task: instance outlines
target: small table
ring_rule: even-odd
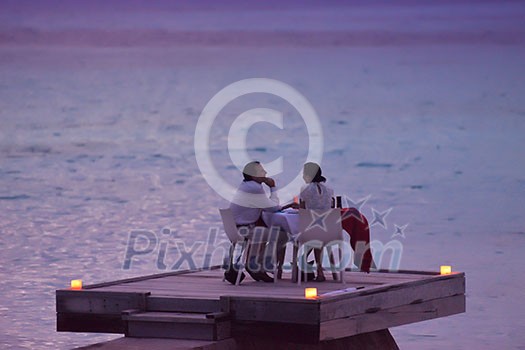
[[[369,272],[370,268],[376,268],[370,249],[370,226],[366,217],[355,208],[341,208],[342,222],[342,229],[348,233],[350,240],[350,245],[354,252],[353,256],[354,264],[362,271]],[[287,209],[281,212],[271,213],[263,212],[263,218],[267,225],[271,227],[271,225],[277,226],[290,233],[290,237],[294,240],[300,234],[299,225],[299,214],[297,209]],[[360,242],[365,243],[360,245]]]
[[[264,212],[263,210],[262,216],[263,220],[268,227],[276,226],[282,228],[286,232],[290,234],[291,238],[296,237],[299,233],[299,213],[297,209],[284,209],[286,210],[275,212]]]
[[[268,227],[279,227],[283,230],[288,233],[291,240],[294,245],[294,255],[295,257],[297,246],[295,240],[299,233],[299,211],[296,209],[290,209],[292,208],[281,211],[275,212],[264,212],[263,210],[262,216],[263,220]],[[292,261],[292,281],[297,281],[297,269],[294,265],[295,261]]]

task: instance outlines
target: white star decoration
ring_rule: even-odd
[[[363,223],[364,221],[362,216],[356,214],[356,212],[352,210],[348,210],[348,211],[343,212],[338,222],[342,222],[348,218],[352,217],[352,216],[356,218],[358,220]]]
[[[312,220],[306,229],[307,230],[308,230],[317,226],[326,231],[326,224],[325,222],[327,217],[330,213],[330,211],[324,212],[326,213],[321,213],[319,214],[314,211],[311,211]]]
[[[393,209],[393,206],[383,211],[379,211],[372,207],[372,211],[373,217],[368,226],[370,228],[377,224],[386,230],[388,227],[386,218]],[[365,204],[372,196],[369,195],[356,201],[346,195],[343,197],[346,202],[346,208],[355,208],[360,213],[362,212],[362,208]],[[317,214],[312,211],[312,220],[308,228],[309,229],[317,226],[324,230],[326,228],[325,221],[327,214]],[[409,224],[401,225],[394,224],[395,230],[391,237],[394,238],[399,236],[406,239],[405,231]],[[340,220],[342,222],[352,216],[363,222],[362,216],[358,216],[355,210],[348,210],[342,213]]]
[[[399,225],[394,224],[395,228],[395,231],[393,235],[392,234],[392,238],[399,236],[403,237],[401,238],[406,238],[404,230],[407,228],[408,224],[401,226],[397,226]]]
[[[371,195],[369,195],[365,197],[360,199],[357,201],[352,200],[350,197],[346,196],[344,196],[345,199],[347,203],[347,207],[351,208],[355,208],[359,211],[361,212],[361,207],[370,199]]]
[[[344,196],[348,208],[355,208],[360,214],[362,206],[370,199],[371,195],[369,195],[356,201],[347,196]],[[361,222],[363,222],[363,218],[359,215],[359,216],[355,214],[355,211],[350,210],[343,213],[339,221],[342,222],[348,218],[353,216]]]
[[[372,208],[373,218],[372,223],[368,226],[372,227],[376,224],[378,224],[384,228],[387,229],[386,218],[387,215],[391,212],[393,208],[390,208],[382,212],[378,212],[375,208]]]

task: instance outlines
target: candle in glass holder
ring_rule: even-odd
[[[305,298],[308,299],[316,299],[317,297],[317,288],[305,288]]]
[[[81,279],[77,279],[75,280],[71,280],[71,289],[78,290],[82,289],[82,281]]]
[[[441,266],[440,267],[440,274],[442,275],[446,275],[451,274],[452,270],[451,272],[451,266],[443,265]]]

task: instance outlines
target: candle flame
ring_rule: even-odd
[[[447,275],[452,273],[451,266],[443,265],[440,268],[440,274],[443,275]]]
[[[317,297],[317,288],[305,288],[305,298],[310,299],[316,299]]]
[[[71,280],[71,289],[78,290],[82,289],[82,281],[81,279],[77,279],[75,280]]]

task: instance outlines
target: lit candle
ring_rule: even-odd
[[[82,280],[78,279],[74,280],[71,280],[71,289],[78,290],[82,289]]]
[[[440,274],[442,275],[446,275],[451,274],[452,270],[451,272],[451,266],[443,265],[441,266],[440,267]]]
[[[310,299],[316,299],[317,297],[317,288],[305,288],[305,298]]]

